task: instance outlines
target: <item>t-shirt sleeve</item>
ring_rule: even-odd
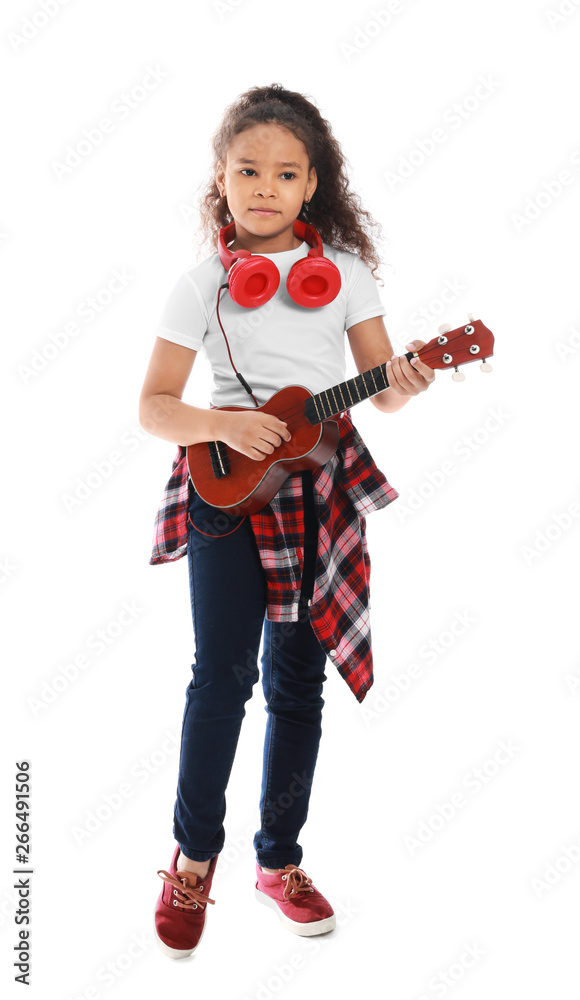
[[[370,268],[358,255],[352,254],[352,265],[346,283],[346,293],[347,299],[346,304],[345,327],[346,331],[355,324],[369,318],[386,315],[386,310],[382,303],[379,293],[378,286]]]
[[[208,319],[207,312],[203,298],[193,278],[185,272],[180,275],[165,304],[155,330],[155,335],[159,337],[196,351],[201,349],[204,336],[208,326]]]

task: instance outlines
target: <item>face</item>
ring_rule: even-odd
[[[317,182],[315,168],[309,168],[308,157],[304,144],[287,129],[276,124],[259,124],[235,136],[229,146],[225,164],[220,161],[216,175],[216,182],[221,194],[226,195],[229,210],[235,222],[236,238],[230,249],[247,249],[253,252],[276,252],[296,248],[302,242],[294,236],[292,228],[304,201],[308,202],[313,195]]]

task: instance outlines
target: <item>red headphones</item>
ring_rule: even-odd
[[[257,308],[269,300],[279,287],[280,274],[273,259],[242,249],[232,252],[225,244],[235,238],[235,221],[219,230],[218,245],[219,257],[228,274],[228,285],[230,296],[235,303],[247,308]],[[294,263],[287,277],[286,288],[290,297],[299,305],[311,308],[322,306],[334,300],[341,287],[341,274],[335,264],[324,257],[321,238],[315,228],[310,224],[295,219],[293,226],[294,235],[311,245],[308,255]]]

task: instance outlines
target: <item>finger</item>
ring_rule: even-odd
[[[420,358],[416,357],[407,360],[415,370],[420,372],[430,381],[432,381],[434,377],[434,371],[426,365],[424,363]],[[406,349],[414,352],[418,352],[425,346],[425,342],[419,340],[415,340],[412,342],[405,345]]]
[[[435,371],[427,366],[419,358],[413,358],[409,364],[411,368],[422,376],[427,382],[431,382],[435,377]]]
[[[290,433],[282,430],[273,430],[265,427],[261,435],[261,439],[270,444],[275,448],[279,447],[283,443],[290,437]]]
[[[406,358],[404,356],[394,358],[391,363],[393,368],[396,368],[398,382],[407,393],[414,394],[420,390],[420,377]]]
[[[270,454],[279,446],[280,442],[279,438],[274,439],[274,438],[264,433],[260,434],[260,444],[256,445],[264,454]]]
[[[405,393],[405,387],[402,385],[399,377],[400,373],[399,368],[395,366],[396,359],[394,355],[391,360],[386,363],[386,371],[389,387],[393,388],[395,392],[401,393]]]
[[[428,381],[432,381],[434,377],[433,369],[429,368],[419,357],[414,357],[410,359],[405,358],[413,369],[423,375]],[[406,345],[407,350],[420,350],[424,345],[422,341],[414,341]]]
[[[397,357],[391,360],[391,366],[387,370],[392,373],[389,377],[390,384],[393,384],[396,392],[403,395],[415,395],[419,391],[406,375],[401,363],[401,359]]]
[[[287,425],[287,422],[280,420],[277,424],[273,429],[275,433],[279,435],[282,440],[288,440],[291,436],[290,432]]]

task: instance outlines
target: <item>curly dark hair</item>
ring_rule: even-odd
[[[327,120],[322,117],[317,107],[301,93],[288,90],[276,83],[269,86],[254,86],[243,93],[226,108],[222,119],[211,140],[213,163],[211,179],[202,188],[199,205],[201,240],[195,241],[198,255],[218,252],[218,231],[233,221],[225,197],[221,196],[215,180],[219,160],[225,162],[229,145],[234,136],[259,123],[277,123],[289,129],[306,147],[310,167],[315,166],[318,183],[310,203],[302,207],[297,219],[313,224],[323,242],[336,248],[357,253],[371,268],[374,278],[381,261],[374,245],[377,238],[381,239],[381,226],[361,205],[359,197],[349,189],[349,181],[345,170],[346,160]],[[377,232],[372,241],[368,231],[372,228]]]

